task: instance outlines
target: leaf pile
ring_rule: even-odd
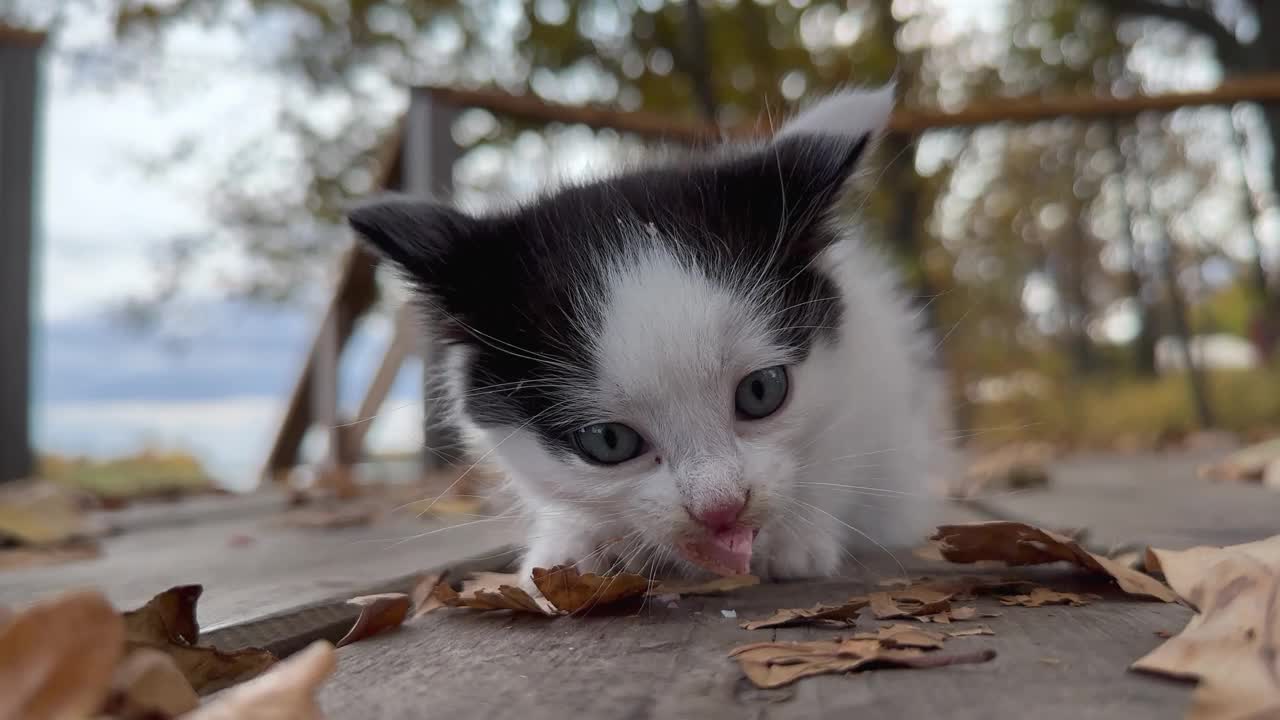
[[[444,607],[458,607],[484,611],[505,610],[548,616],[576,614],[646,596],[677,596],[722,594],[757,584],[760,580],[752,575],[716,578],[705,582],[670,581],[655,585],[645,576],[628,573],[609,575],[582,573],[572,566],[561,565],[550,568],[533,568],[530,580],[539,593],[535,596],[523,587],[518,575],[498,573],[475,573],[457,590],[450,586],[443,575],[428,575],[420,581],[413,594],[414,618]]]
[[[972,563],[982,561],[1000,561],[1012,566],[1021,566],[1065,562],[1114,579],[1122,590],[1130,594],[1171,602],[1177,599],[1174,592],[1158,580],[1112,559],[1089,552],[1070,538],[1022,523],[997,521],[968,524],[939,526],[932,539],[944,559],[956,563]]]
[[[83,509],[81,499],[76,493],[50,482],[23,481],[5,484],[0,490],[0,570],[62,563],[95,558],[101,553],[95,537],[106,529],[92,522]]]
[[[1181,632],[1132,665],[1134,669],[1173,677],[1200,681],[1189,716],[1194,720],[1213,718],[1280,718],[1280,534],[1264,541],[1228,547],[1198,547],[1183,551],[1152,549],[1148,554],[1148,568],[1161,571],[1179,596],[1198,612]]]
[[[94,591],[70,591],[17,612],[0,612],[0,710],[0,717],[39,720],[92,717],[107,720],[220,720],[225,717],[252,720],[319,718],[312,695],[317,684],[333,670],[333,646],[321,641],[296,657],[267,670],[276,661],[268,652],[252,649],[231,654],[195,645],[199,631],[193,614],[201,586],[180,586],[159,594],[140,609],[122,614],[116,611],[101,593]],[[207,693],[244,680],[248,681],[200,708],[199,692]]]

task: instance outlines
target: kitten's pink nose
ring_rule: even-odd
[[[724,499],[690,512],[697,521],[713,532],[719,532],[734,526],[746,504],[745,499]]]

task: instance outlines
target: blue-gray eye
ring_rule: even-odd
[[[765,418],[776,412],[786,399],[788,392],[788,376],[786,370],[782,365],[754,371],[741,380],[736,390],[735,399],[736,412],[740,418],[752,420]]]
[[[582,456],[589,461],[599,464],[608,465],[618,464],[634,458],[644,451],[644,441],[636,431],[625,425],[618,423],[600,423],[587,426],[575,431],[574,436],[575,445]]]

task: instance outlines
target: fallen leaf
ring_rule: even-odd
[[[78,496],[66,488],[51,482],[28,480],[5,484],[0,490],[0,537],[27,547],[51,546],[77,539],[82,539],[100,532],[101,527],[94,524],[83,510]]]
[[[697,582],[675,581],[666,581],[658,583],[648,594],[653,595],[696,596],[721,594],[747,587],[757,585],[760,581],[758,577],[750,575],[716,577],[708,581]]]
[[[108,696],[113,673],[124,652],[125,628],[119,615],[101,593],[77,590],[36,604],[15,614],[0,629],[0,709],[0,718],[30,720],[53,720],[93,717]]]
[[[413,608],[411,618],[415,619],[438,609],[446,606],[437,589],[444,581],[446,573],[424,575],[418,582],[411,593],[412,607]]]
[[[269,671],[229,690],[188,715],[181,720],[322,720],[323,716],[315,697],[320,685],[333,673],[337,663],[335,649],[326,641],[316,641],[303,650],[281,662]]]
[[[402,593],[386,593],[351,598],[347,603],[361,607],[360,614],[351,629],[335,645],[339,648],[398,627],[405,621],[411,606],[410,596]]]
[[[860,598],[854,598],[841,605],[831,605],[817,604],[810,608],[800,608],[780,609],[768,618],[746,622],[740,626],[746,629],[752,630],[810,624],[814,624],[825,621],[839,621],[845,624],[853,624],[861,609],[868,605],[868,601]]]
[[[967,607],[954,608],[948,612],[951,619],[960,621],[972,619],[977,616],[977,608],[965,606]],[[993,617],[1000,613],[993,615],[984,615],[984,617]]]
[[[949,610],[953,594],[929,588],[916,587],[898,590],[874,592],[867,596],[872,613],[877,619],[882,620],[935,615]]]
[[[157,644],[175,642],[187,645],[194,645],[198,642],[199,630],[195,615],[196,604],[204,588],[200,585],[186,585],[173,587],[155,596],[141,608],[123,614],[127,639],[131,642]]]
[[[936,543],[942,556],[951,562],[966,563],[988,560],[1000,561],[1013,566],[1033,565],[1064,561],[1094,572],[1112,577],[1125,592],[1169,602],[1177,600],[1175,593],[1158,580],[1108,558],[1085,551],[1075,540],[1022,523],[996,521],[970,524],[939,526],[931,539]]]
[[[1051,590],[1047,588],[1038,587],[1029,594],[1002,596],[997,598],[1002,605],[1011,606],[1040,607],[1051,605],[1085,606],[1092,601],[1100,599],[1098,596],[1090,594],[1064,593]]]
[[[1133,664],[1134,669],[1173,677],[1200,681],[1188,718],[1259,718],[1280,716],[1280,682],[1276,669],[1276,648],[1280,646],[1280,535],[1264,541],[1223,548],[1198,547],[1183,551],[1151,550],[1152,555],[1173,588],[1198,612],[1179,633]]]
[[[973,653],[950,655],[926,652],[918,648],[899,648],[887,647],[879,640],[839,640],[781,643],[756,643],[740,646],[730,651],[729,656],[737,660],[746,677],[759,688],[770,689],[788,685],[804,677],[823,674],[837,674],[879,667],[930,668],[956,664],[985,662],[995,658],[995,652],[990,650]]]
[[[198,635],[198,625],[195,617],[196,603],[203,589],[198,584],[171,588],[157,595],[141,608],[123,614],[128,648],[131,653],[140,648],[153,648],[169,655],[198,694],[207,694],[254,677],[275,663],[275,657],[268,651],[256,648],[245,648],[231,652],[195,645]]]
[[[995,635],[994,631],[989,627],[985,625],[979,625],[977,626],[964,628],[952,631],[947,631],[947,635],[954,638],[963,637],[976,636]]]
[[[594,607],[612,604],[622,600],[642,595],[649,589],[650,583],[648,577],[632,574],[601,576],[593,573],[581,574],[573,566],[557,566],[550,569],[534,568],[532,574],[534,584],[545,598],[560,611],[574,613]]]
[[[1199,469],[1200,476],[1215,482],[1257,482],[1262,480],[1268,465],[1280,458],[1280,437],[1244,448],[1232,453],[1217,463],[1203,466]]]
[[[882,628],[875,633],[855,634],[852,639],[863,640],[870,639],[880,641],[883,647],[903,647],[923,649],[937,649],[941,648],[946,638],[940,634],[927,631],[911,625],[901,624],[893,624]]]
[[[148,648],[141,648],[128,655],[116,670],[112,683],[111,694],[102,711],[115,720],[141,720],[153,718],[172,718],[195,709],[199,704],[199,697],[170,656],[161,651]]]
[[[436,585],[431,595],[448,607],[460,607],[481,610],[510,610],[548,616],[559,614],[546,599],[535,598],[518,586],[507,584],[501,584],[494,588],[473,585],[469,588],[464,582],[464,589],[462,593],[457,592],[445,582],[441,582]]]
[[[1062,663],[1061,659],[1052,657],[1040,657],[1040,662],[1045,664],[1052,665],[1058,665]]]
[[[82,540],[71,540],[56,546],[40,547],[17,547],[0,549],[0,570],[9,570],[52,565],[89,560],[99,557],[101,553],[99,544],[93,540],[86,539]]]

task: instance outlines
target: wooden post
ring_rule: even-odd
[[[30,418],[31,404],[31,340],[33,321],[32,284],[35,225],[35,187],[39,61],[44,35],[8,30],[0,25],[0,349],[0,483],[25,477],[34,471]]]
[[[451,135],[452,124],[458,113],[458,108],[442,102],[428,91],[414,90],[407,118],[402,162],[405,191],[414,195],[447,198],[453,191],[452,173],[454,164],[460,152]],[[424,473],[440,469],[456,460],[464,450],[458,430],[448,423],[444,411],[442,379],[439,367],[434,363],[431,338],[422,332],[420,349],[424,367]]]

